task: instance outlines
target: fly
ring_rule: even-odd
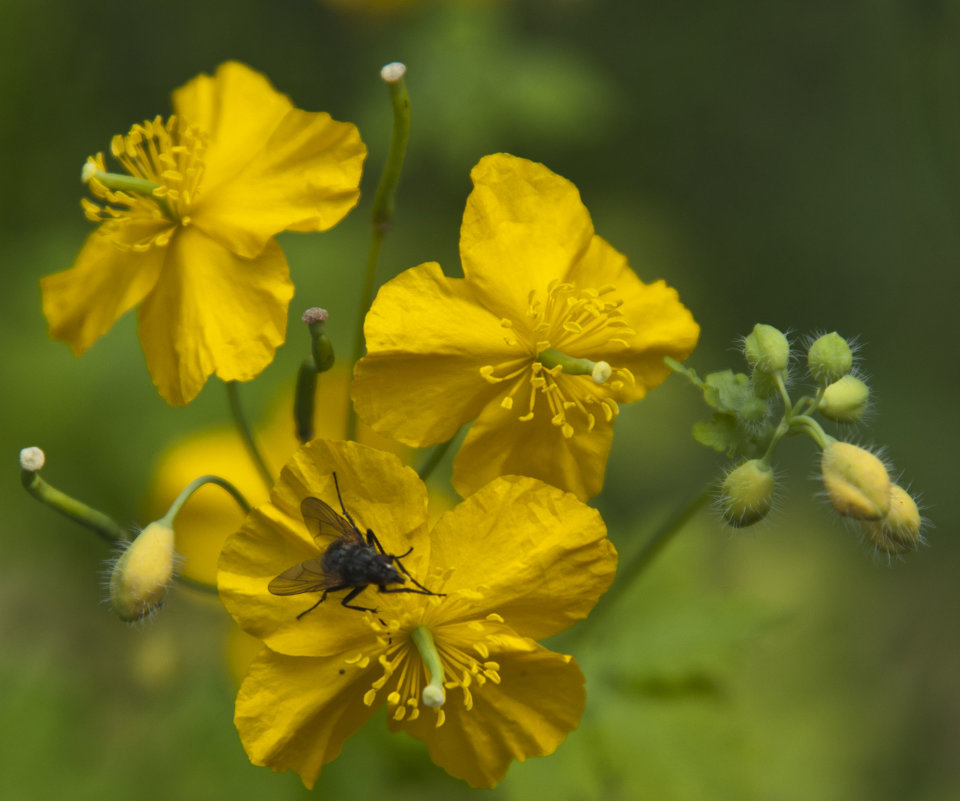
[[[345,608],[376,613],[378,609],[350,603],[369,585],[375,585],[380,593],[414,593],[442,597],[446,594],[431,591],[415,580],[400,561],[412,552],[412,546],[402,555],[387,554],[372,529],[367,529],[365,537],[344,506],[336,474],[332,473],[342,515],[317,497],[306,497],[301,504],[301,513],[309,531],[318,545],[326,546],[321,555],[293,566],[270,581],[267,589],[274,595],[283,596],[314,592],[323,592],[316,604],[297,615],[298,620],[325,601],[329,593],[345,590],[350,590],[340,601]],[[408,578],[416,587],[388,587],[388,585],[405,583]]]

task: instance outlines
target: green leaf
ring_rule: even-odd
[[[735,374],[729,369],[724,371],[708,374],[705,379],[706,388],[704,392],[705,401],[714,408],[722,412],[738,413],[745,403],[752,401],[755,397],[749,377],[742,373]]]
[[[715,413],[710,421],[702,421],[695,423],[692,429],[693,436],[696,441],[719,452],[726,452],[732,456],[740,447],[744,439],[743,435],[738,429],[735,418],[727,414]]]

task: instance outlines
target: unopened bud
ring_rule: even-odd
[[[752,459],[742,464],[727,475],[721,487],[720,499],[722,515],[728,524],[735,527],[745,527],[757,522],[766,516],[772,507],[774,498],[775,480],[773,471],[768,464],[758,459]]]
[[[139,620],[161,606],[172,581],[175,561],[173,528],[159,520],[148,525],[120,556],[112,570],[110,584],[111,604],[121,619],[130,622]]]
[[[836,511],[841,515],[863,520],[879,520],[886,515],[890,507],[891,485],[886,467],[878,457],[864,449],[849,443],[834,441],[824,449],[821,461],[822,476],[827,494]]]
[[[860,525],[866,539],[877,548],[888,553],[900,554],[916,550],[920,541],[920,530],[922,522],[917,505],[911,496],[900,485],[893,485],[891,489],[889,510],[886,516],[877,521],[861,521]]]
[[[785,370],[788,364],[790,350],[788,341],[785,335],[773,326],[762,324],[756,324],[751,334],[746,337],[744,343],[744,353],[749,364],[758,371],[769,374]]]
[[[751,377],[751,383],[755,397],[766,400],[775,397],[779,392],[779,387],[774,375],[755,369],[753,369]]]
[[[301,319],[309,327],[312,343],[312,354],[316,371],[325,372],[333,366],[335,359],[333,347],[324,329],[329,316],[327,310],[317,307],[312,307],[304,312]]]
[[[34,446],[21,449],[19,458],[21,469],[33,473],[37,472],[42,469],[45,463],[45,455],[42,449]]]
[[[851,375],[845,375],[825,388],[818,408],[829,419],[839,422],[855,422],[861,419],[866,409],[870,393],[869,387],[861,380]]]
[[[395,83],[405,76],[406,66],[400,62],[391,62],[382,67],[381,72],[381,79],[390,84]]]
[[[835,331],[817,338],[810,347],[808,353],[808,368],[813,378],[822,385],[829,384],[837,381],[848,374],[852,368],[853,358],[851,349],[847,341]]]

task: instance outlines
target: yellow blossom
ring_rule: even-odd
[[[196,433],[177,442],[160,457],[152,479],[146,516],[150,518],[162,515],[184,487],[201,474],[213,474],[227,479],[254,505],[267,499],[267,490],[235,429],[226,426]],[[233,499],[219,488],[207,485],[193,495],[176,517],[176,550],[180,558],[178,574],[208,584],[215,584],[217,559],[226,537],[237,529],[243,517]],[[277,400],[264,423],[256,428],[256,438],[268,467],[278,476],[280,468],[299,447],[292,415],[292,392],[285,392]],[[336,367],[321,376],[315,391],[314,428],[318,437],[341,438],[345,433],[348,387],[348,377],[345,371]],[[364,426],[358,428],[358,441],[379,447],[389,447],[390,443]]]
[[[601,491],[618,405],[638,400],[670,374],[662,358],[685,359],[695,346],[700,329],[673,289],[661,281],[645,285],[629,267],[625,258],[594,232],[592,222],[575,186],[542,165],[502,153],[483,158],[471,172],[474,188],[468,198],[461,228],[460,250],[464,279],[448,278],[434,262],[409,269],[382,287],[365,320],[367,355],[356,365],[353,395],[358,415],[373,428],[412,446],[425,446],[449,440],[464,423],[475,420],[454,463],[454,485],[464,497],[498,475],[515,473],[537,477],[586,499]]]
[[[298,110],[261,75],[238,62],[221,64],[214,76],[200,75],[173,93],[174,116],[135,124],[128,135],[114,137],[110,152],[130,175],[108,175],[102,153],[88,160],[83,175],[96,202],[84,198],[85,215],[99,226],[88,238],[72,268],[42,279],[43,307],[53,337],[69,344],[77,356],[85,352],[125,312],[139,304],[139,335],[150,373],[161,395],[172,405],[192,401],[212,373],[225,380],[251,380],[269,363],[285,336],[287,307],[293,293],[286,258],[273,236],[283,230],[316,231],[331,228],[356,204],[365,148],[354,125],[334,121],[327,113]]]
[[[583,677],[572,657],[550,651],[536,643],[585,617],[613,579],[617,557],[598,513],[571,495],[529,477],[498,478],[431,524],[428,518],[426,489],[415,473],[391,454],[354,443],[315,440],[299,450],[284,469],[269,502],[255,509],[222,550],[218,580],[222,600],[243,628],[266,643],[237,694],[235,722],[250,760],[278,771],[294,770],[311,787],[323,766],[340,754],[344,741],[385,704],[390,729],[405,731],[424,741],[433,760],[453,775],[479,787],[491,787],[502,778],[511,761],[552,753],[579,721],[585,701]],[[313,495],[340,509],[332,474],[336,475],[346,509],[362,530],[373,529],[388,554],[405,554],[402,565],[420,584],[444,596],[364,590],[353,603],[377,609],[374,613],[342,607],[340,592],[298,619],[318,597],[271,595],[268,583],[291,566],[318,556],[320,550],[301,518],[301,501]]]

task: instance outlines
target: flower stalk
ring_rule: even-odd
[[[393,111],[393,125],[390,145],[386,161],[374,199],[371,215],[372,225],[371,239],[354,343],[353,364],[363,356],[364,343],[364,319],[373,299],[378,261],[384,235],[389,230],[395,206],[395,195],[402,171],[410,131],[410,109],[409,96],[403,79],[406,69],[400,62],[394,62],[381,69],[381,77],[388,84]],[[353,403],[348,403],[347,439],[355,439],[357,419]]]
[[[128,533],[108,516],[101,512],[51,486],[38,474],[44,463],[43,452],[38,448],[26,448],[21,451],[20,459],[21,467],[21,480],[24,487],[33,497],[67,517],[95,532],[112,545],[129,541]]]
[[[237,381],[226,381],[225,384],[232,416],[234,423],[251,459],[269,491],[273,487],[274,479],[262,456],[254,438],[252,430],[246,418],[239,396]]]

